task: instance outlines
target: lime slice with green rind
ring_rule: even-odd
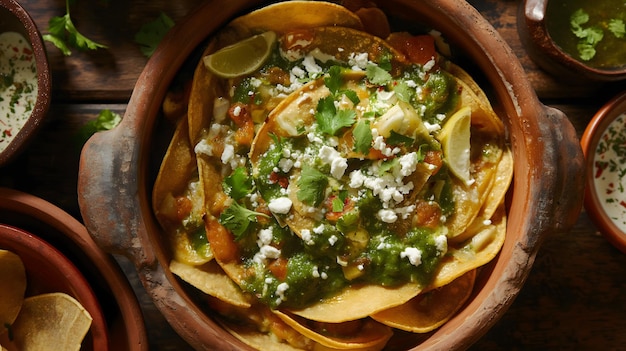
[[[224,78],[231,78],[249,74],[260,68],[266,61],[270,55],[277,37],[275,32],[271,31],[266,32],[253,36],[221,49],[212,54],[208,55],[203,58],[204,65],[213,73]]]

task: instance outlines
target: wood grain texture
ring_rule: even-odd
[[[83,124],[96,117],[101,110],[107,108],[123,114],[135,82],[146,62],[132,38],[140,27],[163,12],[178,21],[202,0],[171,1],[167,0],[97,0],[93,1],[77,1],[71,12],[76,25],[83,34],[110,47],[93,52],[74,51],[71,56],[65,57],[53,46],[47,44],[53,78],[53,97],[52,106],[44,127],[26,151],[11,164],[0,170],[0,186],[11,187],[43,198],[57,205],[79,219],[76,189],[80,145],[75,142],[76,134]],[[495,326],[473,346],[471,350],[618,350],[626,348],[626,256],[610,245],[601,235],[583,210],[576,224],[569,233],[557,234],[545,238],[532,270],[523,289],[509,310]],[[626,87],[625,83],[601,84],[575,84],[554,79],[537,67],[526,54],[517,33],[517,13],[520,0],[469,0],[486,17],[509,44],[520,60],[532,85],[543,102],[564,111],[580,136],[597,109]],[[186,350],[190,348],[169,326],[143,291],[133,267],[125,259],[117,258],[136,292],[144,312],[151,350]],[[64,14],[64,1],[22,0],[22,4],[44,32],[50,17]]]

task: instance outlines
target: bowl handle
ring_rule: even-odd
[[[78,180],[79,206],[84,222],[95,242],[106,252],[124,255],[133,261],[137,267],[147,266],[155,262],[155,257],[151,250],[142,249],[142,243],[148,243],[148,238],[142,218],[142,207],[139,202],[143,191],[137,181],[140,164],[137,152],[137,138],[132,124],[127,124],[127,128],[119,126],[112,130],[97,133],[89,139],[83,148],[80,159],[80,172]]]
[[[529,143],[527,147],[537,147],[542,149],[536,152],[530,152],[531,155],[541,155],[543,162],[537,162],[538,167],[532,170],[528,176],[535,180],[521,180],[535,183],[530,185],[530,196],[538,199],[532,211],[536,213],[528,215],[534,218],[536,231],[533,235],[529,235],[527,244],[536,250],[541,246],[536,244],[552,232],[561,232],[569,230],[576,222],[582,209],[584,182],[584,158],[576,131],[567,117],[562,111],[549,106],[539,105],[541,108],[536,125],[539,129],[537,143]]]

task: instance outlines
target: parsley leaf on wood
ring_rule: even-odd
[[[235,201],[220,215],[219,221],[223,226],[231,231],[235,236],[235,240],[240,240],[247,229],[251,222],[257,222],[257,216],[268,217],[268,215],[250,210]]]
[[[69,0],[66,0],[66,12],[64,16],[54,16],[49,21],[48,34],[42,35],[43,39],[50,42],[62,51],[63,54],[67,56],[71,55],[70,47],[74,47],[83,50],[94,50],[100,48],[107,48],[107,46],[93,41],[81,34],[76,28],[72,21],[70,14],[70,7]]]
[[[253,188],[252,180],[247,173],[244,167],[237,167],[231,175],[225,178],[223,182],[223,186],[225,193],[235,200],[238,200],[243,198],[252,192]]]
[[[369,152],[373,138],[373,137],[369,123],[369,121],[365,120],[360,120],[356,125],[353,131],[354,141],[354,151],[364,154],[370,153]]]
[[[135,42],[140,45],[141,52],[147,57],[151,57],[159,44],[168,31],[174,26],[175,22],[168,16],[165,13],[161,12],[158,18],[150,22],[144,24],[136,34],[134,38]]]
[[[91,136],[97,132],[102,131],[109,130],[114,128],[120,123],[122,119],[121,115],[112,111],[108,109],[105,109],[100,111],[99,115],[94,119],[89,121],[82,126],[78,132],[78,140],[81,145],[85,143]]]
[[[327,176],[311,166],[303,166],[300,176],[297,183],[299,188],[297,195],[297,199],[311,206],[317,206],[324,200],[326,188],[328,184],[328,180]]]
[[[333,96],[329,96],[319,100],[315,117],[318,124],[318,127],[321,132],[331,135],[336,135],[341,128],[352,126],[355,122],[356,112],[352,110],[336,110],[335,103]]]

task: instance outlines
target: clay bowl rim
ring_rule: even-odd
[[[32,47],[36,63],[37,71],[37,99],[30,116],[26,122],[6,148],[0,151],[0,167],[8,163],[14,159],[24,149],[41,126],[48,112],[51,101],[51,74],[46,49],[40,32],[35,22],[26,10],[15,0],[0,0],[0,16],[10,16],[17,21],[9,20],[10,27],[5,27],[4,20],[0,26],[2,31],[15,31],[22,34],[30,43]],[[13,27],[18,21],[20,26]]]
[[[485,289],[483,285],[463,310],[415,349],[463,349],[478,339],[501,317],[518,293],[529,272],[542,239],[547,233],[568,230],[575,222],[582,206],[583,183],[580,177],[571,177],[571,173],[582,173],[582,152],[574,128],[563,113],[540,103],[519,62],[508,45],[478,11],[465,2],[442,0],[427,2],[400,0],[393,3],[399,11],[409,9],[413,20],[418,20],[437,28],[436,23],[448,23],[445,35],[476,61],[490,83],[494,86],[507,129],[510,133],[517,173],[512,188],[513,201],[509,212],[514,214],[508,224],[511,234],[500,254],[484,271],[489,274],[483,283],[494,289]],[[236,0],[227,3],[207,2],[169,32],[140,76],[121,124],[113,130],[96,134],[85,145],[81,154],[78,188],[80,209],[90,234],[104,250],[125,255],[135,263],[145,288],[173,328],[195,348],[246,346],[222,328],[196,305],[189,293],[167,268],[169,262],[157,234],[160,230],[151,209],[150,157],[149,153],[160,105],[169,84],[187,58],[206,37],[241,11],[259,5],[261,1]],[[214,13],[219,13],[223,19],[217,19]],[[188,39],[181,43],[180,37]],[[569,157],[560,157],[565,152]],[[479,39],[472,35],[479,33]]]
[[[520,10],[518,16],[518,29],[521,39],[526,45],[526,49],[533,60],[540,66],[546,70],[558,76],[566,77],[571,80],[579,80],[582,78],[597,81],[617,81],[626,79],[626,61],[621,68],[602,69],[589,66],[578,60],[572,57],[561,49],[553,40],[548,30],[546,23],[546,15],[548,0],[525,0],[520,3]]]
[[[622,231],[606,213],[602,207],[601,201],[594,183],[594,156],[600,138],[602,134],[611,123],[621,115],[626,113],[626,90],[613,98],[600,108],[593,116],[582,135],[581,143],[586,160],[586,182],[584,203],[585,209],[602,234],[607,240],[621,251],[626,253],[626,233]]]
[[[75,298],[91,315],[92,323],[84,342],[91,341],[94,351],[108,351],[108,333],[103,311],[95,294],[87,280],[73,262],[59,250],[43,239],[30,232],[14,226],[0,223],[0,248],[8,250],[18,255],[23,261],[28,279],[27,286],[27,297],[42,293],[63,292]],[[56,280],[43,283],[38,278],[48,274],[52,275]]]
[[[27,228],[31,231],[46,230],[46,235],[61,236],[59,243],[73,245],[78,252],[73,253],[72,260],[81,258],[87,261],[97,273],[95,279],[106,283],[112,298],[116,304],[118,316],[113,320],[107,319],[108,327],[109,346],[114,347],[118,346],[129,351],[147,351],[149,346],[143,318],[143,314],[136,296],[126,277],[112,256],[104,252],[98,247],[82,224],[71,215],[55,205],[39,197],[13,189],[0,187],[0,215],[4,216],[0,221],[7,224],[20,227],[27,227],[23,224],[34,225]],[[67,246],[63,245],[58,247],[64,254]],[[85,263],[81,260],[80,269],[84,268]],[[45,241],[54,241],[46,236]],[[19,221],[18,216],[24,217]],[[96,290],[96,294],[102,293]]]

